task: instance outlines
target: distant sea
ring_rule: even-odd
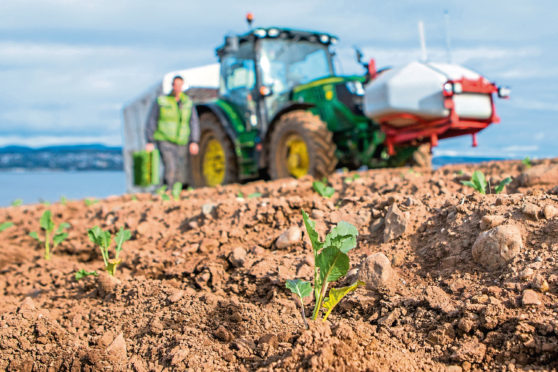
[[[33,204],[43,201],[56,202],[63,196],[68,199],[103,198],[112,195],[120,195],[126,192],[125,172],[121,171],[78,171],[26,170],[24,171],[0,171],[0,207],[10,205],[15,199],[21,199],[24,204]]]

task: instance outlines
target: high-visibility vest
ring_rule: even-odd
[[[159,96],[157,100],[159,108],[159,116],[157,129],[154,133],[154,139],[158,141],[166,141],[181,145],[185,145],[189,142],[190,128],[189,122],[192,113],[193,103],[185,94],[181,93],[179,98],[182,103],[182,109],[179,109],[175,96]]]

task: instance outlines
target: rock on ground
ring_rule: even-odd
[[[558,184],[558,165],[538,165],[532,167],[521,174],[518,179],[520,185],[525,187],[529,187],[537,185],[554,185]]]
[[[407,227],[408,219],[407,215],[403,212],[397,207],[396,203],[393,203],[388,209],[385,218],[385,225],[383,239],[384,242],[388,242],[401,236],[405,233]]]
[[[366,258],[361,265],[358,274],[358,279],[366,283],[366,288],[373,290],[388,287],[393,284],[394,278],[394,273],[389,259],[382,253],[374,253]]]
[[[288,247],[299,242],[300,242],[302,234],[301,229],[297,226],[292,226],[281,234],[277,239],[276,244],[277,249],[283,249]]]
[[[522,239],[521,234],[517,226],[513,225],[502,225],[481,233],[477,238],[472,249],[473,260],[490,271],[502,268],[513,258],[518,254],[522,248]]]

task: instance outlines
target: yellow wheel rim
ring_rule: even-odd
[[[203,155],[203,173],[207,186],[215,186],[223,183],[225,176],[225,156],[223,148],[220,142],[216,139],[212,139],[206,144],[206,149]]]
[[[287,169],[290,174],[296,178],[299,178],[307,174],[309,170],[309,159],[308,152],[306,144],[302,138],[298,134],[293,134],[287,138],[286,144],[287,152]]]

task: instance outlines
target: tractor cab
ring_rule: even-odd
[[[224,45],[216,49],[221,65],[219,97],[230,102],[249,125],[265,133],[270,123],[282,109],[289,105],[292,98],[292,92],[295,87],[335,74],[332,60],[333,54],[329,47],[338,40],[329,34],[271,27],[273,28],[256,28],[243,35],[226,37]]]

